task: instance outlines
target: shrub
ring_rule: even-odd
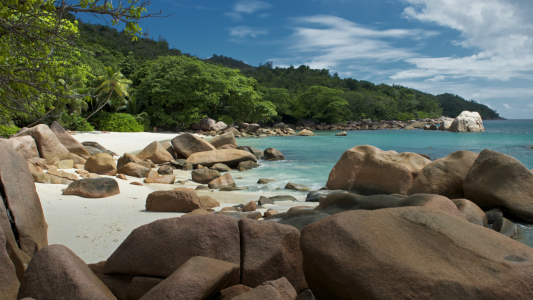
[[[79,115],[75,113],[69,114],[65,112],[60,115],[60,119],[57,121],[66,129],[80,131],[94,131],[94,127],[88,122],[83,120],[85,119]]]
[[[0,124],[0,137],[8,138],[12,135],[16,133],[20,130],[20,128],[14,125],[4,125]]]
[[[98,128],[103,131],[120,132],[144,132],[144,126],[137,121],[134,116],[124,113],[103,113],[97,120],[98,124]]]

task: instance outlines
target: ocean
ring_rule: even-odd
[[[315,131],[316,136],[306,137],[297,136],[285,137],[241,138],[237,140],[239,146],[251,146],[262,150],[272,147],[282,152],[287,160],[281,161],[260,161],[261,167],[244,172],[233,171],[232,175],[237,185],[249,187],[249,192],[272,192],[282,195],[307,194],[283,189],[288,182],[302,184],[316,190],[325,186],[330,172],[333,167],[345,151],[357,145],[371,145],[384,150],[393,150],[397,152],[412,152],[429,155],[432,160],[443,157],[455,151],[464,150],[479,152],[486,148],[513,156],[521,162],[529,169],[533,169],[533,120],[499,120],[497,121],[483,121],[486,131],[481,133],[457,133],[437,131],[411,130],[405,130],[347,131],[347,136],[343,137],[334,136],[339,131]],[[533,225],[519,225],[524,230],[525,238],[523,242],[533,247]],[[256,184],[259,178],[273,179],[277,182],[266,184]]]

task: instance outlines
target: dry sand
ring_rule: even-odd
[[[186,187],[195,188],[198,184],[190,181],[185,184],[146,184],[142,186],[130,185],[134,181],[142,182],[143,179],[127,176],[128,180],[116,179],[122,193],[111,197],[99,199],[89,199],[76,196],[64,196],[61,191],[67,185],[57,185],[36,183],[37,191],[40,197],[46,220],[49,226],[48,231],[49,244],[62,244],[70,248],[87,263],[93,263],[107,259],[120,244],[135,228],[159,219],[182,216],[184,213],[161,213],[145,211],[146,196],[150,193],[157,190],[169,190],[179,187]],[[96,141],[108,149],[121,154],[125,152],[137,152],[155,140],[159,141],[172,139],[178,134],[156,133],[82,133],[73,135],[79,142],[88,141]],[[271,196],[267,193],[260,193],[205,191],[199,191],[200,196],[209,195],[222,204],[214,210],[258,200],[260,196]],[[303,205],[316,206],[316,203],[308,203],[302,202],[305,196],[294,196],[301,201],[295,202],[289,201],[277,202],[273,205],[268,205],[257,211],[264,212],[269,208],[273,208],[283,212],[294,206]],[[188,180],[192,177],[188,171],[175,170],[176,180]],[[72,168],[66,172],[75,172]]]

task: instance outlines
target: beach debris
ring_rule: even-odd
[[[112,178],[108,178],[102,177],[100,178],[91,178],[81,179],[77,181],[70,183],[68,187],[63,190],[63,195],[74,195],[86,198],[103,198],[113,196],[121,193],[117,181]]]
[[[257,205],[258,204],[254,201],[251,201],[242,207],[242,211],[245,212],[247,212],[256,211]]]
[[[236,185],[230,173],[227,173],[223,175],[215,179],[214,179],[208,183],[208,187],[211,189],[220,189],[224,187],[236,187]]]
[[[207,184],[214,180],[215,179],[220,177],[221,175],[218,171],[206,168],[201,168],[203,169],[198,169],[191,171],[192,181],[203,184]]]
[[[199,198],[195,190],[188,188],[179,188],[169,191],[159,191],[153,192],[149,194],[146,200],[146,211],[167,212],[183,212],[187,213],[199,208],[201,208]]]
[[[159,164],[169,162],[173,160],[174,158],[158,141],[154,141],[144,148],[140,153],[136,154],[136,157],[142,160],[146,160],[148,159],[155,164]]]
[[[193,154],[199,152],[216,150],[216,148],[207,141],[203,139],[189,133],[184,133],[177,136],[171,140],[172,145],[175,151],[181,155],[186,158],[190,157]]]
[[[299,191],[310,191],[310,188],[300,184],[297,184],[290,182],[286,184],[285,189],[289,189]]]
[[[101,175],[106,175],[113,176],[117,174],[117,166],[112,156],[106,153],[100,153],[89,157],[85,165],[85,168],[87,171]]]
[[[26,298],[43,299],[79,299],[83,300],[94,299],[107,299],[111,300],[116,298],[106,286],[77,255],[65,246],[57,244],[43,248],[35,255],[29,264],[21,283],[18,295],[18,299]]]

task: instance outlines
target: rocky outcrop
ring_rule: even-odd
[[[240,265],[207,257],[196,256],[191,258],[181,266],[171,275],[162,282],[153,288],[140,299],[144,300],[201,299],[207,299],[213,296],[228,285],[231,279],[235,277],[239,272]]]
[[[219,131],[227,130],[228,126],[225,122],[221,121],[217,121],[210,129],[210,130]]]
[[[313,136],[315,135],[312,131],[305,129],[301,130],[297,135],[298,136]]]
[[[301,235],[301,245],[305,278],[317,299],[353,299],[355,294],[360,299],[527,299],[533,295],[533,286],[529,283],[533,277],[533,249],[500,234],[438,210],[419,207],[408,207],[370,211],[351,211],[338,214],[312,224],[303,229]]]
[[[60,142],[67,148],[69,152],[80,156],[86,158],[90,155],[83,145],[70,135],[59,123],[54,121],[50,126],[51,131],[52,131]]]
[[[225,145],[229,145],[234,146],[234,148],[238,147],[237,141],[236,141],[235,137],[232,132],[227,132],[209,141],[216,149]]]
[[[67,188],[63,190],[63,195],[73,195],[82,197],[87,198],[104,198],[120,194],[120,190],[118,184],[116,180],[112,178],[105,178],[88,178],[79,180],[71,183]]]
[[[175,151],[184,157],[187,158],[194,154],[199,152],[216,150],[216,148],[207,141],[194,135],[187,133],[183,133],[173,138],[171,142],[173,147]]]
[[[178,188],[171,191],[156,191],[149,194],[146,200],[146,211],[163,212],[180,212],[187,213],[197,209],[201,208],[200,200],[195,190],[187,188]]]
[[[488,225],[488,220],[487,216],[483,210],[478,206],[474,203],[469,200],[465,199],[453,199],[452,201],[457,207],[465,219],[472,223],[482,226],[487,227]]]
[[[23,157],[9,146],[6,142],[0,141],[0,181],[2,186],[0,189],[0,224],[6,238],[6,248],[17,270],[17,275],[21,278],[23,272],[30,258],[40,249],[48,245],[47,232],[47,227],[40,200],[35,187],[34,181],[27,164]]]
[[[408,152],[402,153],[398,153],[394,151],[383,151],[375,147],[367,145],[361,145],[345,151],[330,173],[327,185],[328,189],[333,190],[341,189],[356,192],[362,194],[407,194],[411,188],[416,177],[426,165],[428,165],[431,161],[417,154]]]
[[[438,128],[438,130],[443,131],[449,131],[450,128],[452,124],[454,119],[450,118],[447,118],[443,117],[442,120],[441,124]]]
[[[225,149],[223,150],[219,150],[200,152],[192,154],[186,161],[187,164],[190,164],[195,166],[201,164],[199,165],[210,167],[217,163],[222,163],[227,165],[230,167],[236,167],[241,162],[250,160],[257,163],[257,158],[252,154],[248,152],[236,149]]]
[[[39,154],[35,140],[30,136],[22,136],[18,137],[12,138],[5,140],[12,148],[20,154],[27,160],[34,158],[39,158]]]
[[[241,147],[237,147],[237,149],[246,151],[252,153],[258,160],[263,158],[264,156],[264,151],[258,149],[250,146],[239,146]]]
[[[438,159],[425,166],[415,179],[411,188],[408,193],[413,194],[422,193],[442,195],[451,199],[460,198],[464,198],[463,182],[474,162],[477,158],[479,154],[468,151],[456,151],[443,158]]]
[[[109,289],[104,285],[84,262],[69,249],[62,245],[52,245],[42,249],[34,256],[27,269],[20,287],[17,299],[21,299],[27,297],[43,300],[64,299],[104,299],[115,300],[117,299]]]
[[[7,249],[6,238],[3,231],[0,225],[0,299],[10,300],[12,299],[16,299],[19,288],[19,281],[17,278],[16,270],[14,265],[9,256]]]
[[[104,274],[125,274],[141,276],[168,277],[192,257],[201,256],[213,258],[240,265],[240,242],[238,220],[231,217],[219,215],[199,215],[183,218],[171,218],[158,220],[135,229],[114,252],[105,263]],[[238,284],[240,271],[229,284]]]
[[[88,159],[85,165],[85,170],[89,171],[89,172],[101,175],[105,175],[114,176],[117,174],[117,166],[112,156],[106,153],[101,153],[92,156]]]
[[[138,159],[143,160],[149,159],[156,164],[160,164],[172,161],[174,158],[158,141],[154,141],[147,146],[138,154],[136,156]]]
[[[298,230],[291,226],[268,222],[247,219],[239,220],[239,226],[241,234],[242,255],[241,258],[241,284],[254,288],[267,281],[285,277],[298,292],[307,286],[302,267],[302,254],[300,248],[300,234]]]
[[[55,134],[51,131],[49,127],[43,124],[41,124],[33,127],[22,130],[10,138],[14,138],[24,136],[31,136],[35,141],[41,158],[44,158],[47,162],[47,164],[52,165],[57,161],[67,159],[69,151],[58,139]]]
[[[478,112],[463,111],[458,117],[454,119],[448,130],[454,132],[481,132],[485,131],[483,124],[482,119]]]
[[[481,152],[468,173],[463,184],[463,188],[465,193],[465,197],[484,209],[499,208],[504,210],[515,217],[529,222],[533,221],[533,174],[518,160],[508,155],[490,150],[486,149]]]

